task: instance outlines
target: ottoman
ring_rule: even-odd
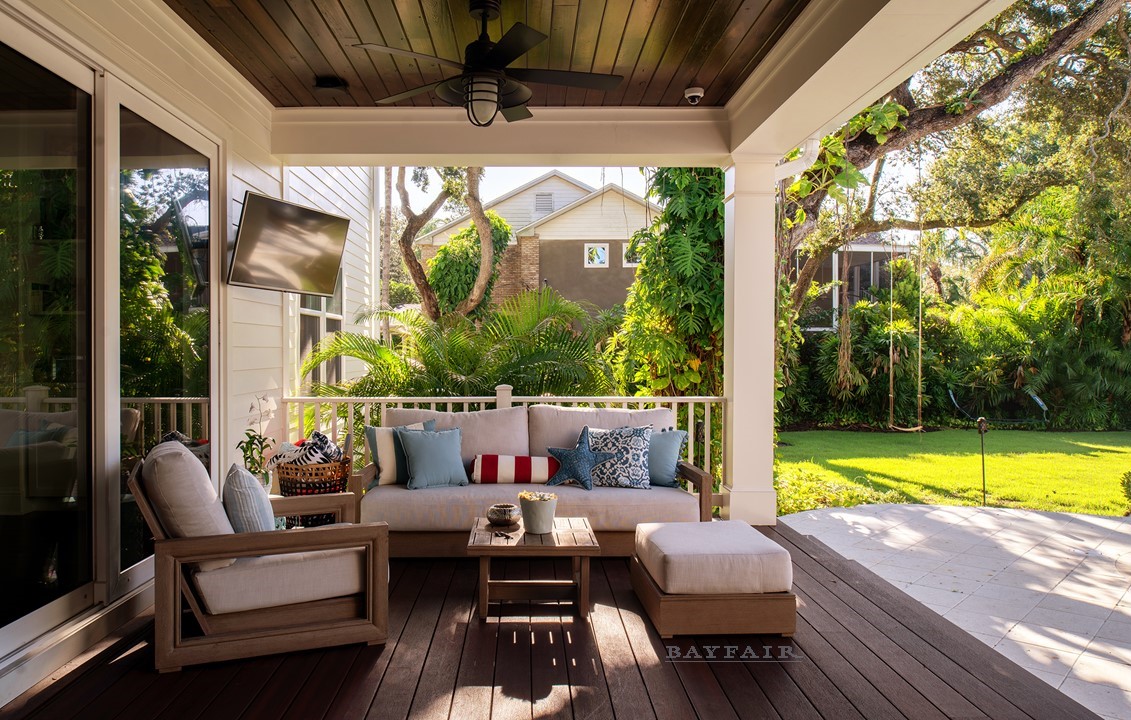
[[[792,636],[796,627],[796,597],[792,592],[792,563],[788,552],[748,524],[738,521],[643,523],[636,526],[635,552],[631,560],[632,586],[661,637],[694,634],[779,634],[786,637]]]

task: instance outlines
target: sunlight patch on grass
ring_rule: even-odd
[[[798,473],[811,474],[837,484],[850,483],[909,502],[974,505],[982,502],[982,468],[978,433],[971,430],[948,430],[921,434],[818,431],[780,433],[782,444],[777,451],[779,476],[787,478]],[[1053,433],[1038,431],[992,430],[985,436],[987,500],[988,505],[1111,515],[1127,515],[1129,500],[1123,488],[1123,476],[1131,470],[1131,432],[1089,433]]]

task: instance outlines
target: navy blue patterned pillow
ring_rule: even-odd
[[[612,453],[614,458],[593,468],[592,474],[594,486],[619,487],[646,489],[650,488],[650,479],[648,454],[652,430],[650,426],[643,427],[628,427],[608,430],[596,429],[589,429],[590,445],[593,451]]]

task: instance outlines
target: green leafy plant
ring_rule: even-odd
[[[237,443],[237,447],[243,455],[244,466],[248,471],[257,476],[262,475],[266,469],[266,452],[274,445],[274,440],[250,428],[245,431],[245,439]]]
[[[897,503],[903,501],[899,493],[893,491],[881,492],[867,485],[842,482],[814,472],[801,469],[791,469],[775,477],[774,484],[777,495],[777,512],[779,516],[827,507],[851,507],[864,504]]]
[[[480,238],[475,225],[471,223],[467,228],[451,236],[446,244],[440,247],[428,267],[428,280],[436,294],[442,313],[450,313],[467,298],[471,291],[479,271],[481,256]],[[490,304],[491,292],[498,275],[498,264],[510,241],[511,231],[509,224],[494,211],[487,211],[486,215],[491,226],[495,266],[484,297],[477,309],[481,311]]]

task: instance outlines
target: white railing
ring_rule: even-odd
[[[413,408],[452,412],[470,412],[479,410],[541,404],[569,407],[590,407],[640,409],[663,407],[671,408],[677,420],[678,428],[688,431],[688,441],[684,459],[709,472],[722,456],[722,441],[725,436],[725,398],[702,396],[677,397],[587,396],[513,396],[511,386],[499,385],[494,396],[457,397],[282,397],[282,408],[288,441],[306,437],[313,431],[323,432],[336,442],[340,442],[348,431],[357,431],[363,425],[382,425],[387,408]],[[364,452],[363,462],[370,461],[363,439],[358,438],[354,447]]]
[[[158,442],[161,436],[172,431],[179,431],[193,438],[208,438],[210,433],[209,408],[210,399],[206,397],[129,397],[121,399],[121,408],[133,408],[139,410],[139,425],[132,437],[147,448]],[[30,412],[65,412],[76,408],[77,399],[73,397],[50,397],[46,386],[31,386],[24,388],[24,396],[0,398],[0,408],[26,410]]]

